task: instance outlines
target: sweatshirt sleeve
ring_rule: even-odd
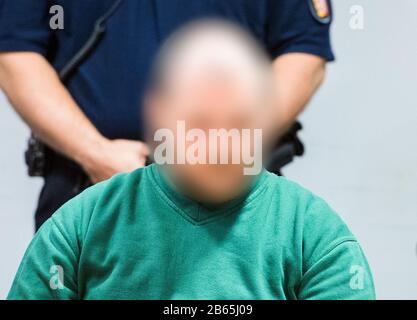
[[[309,300],[374,300],[375,296],[374,287],[371,273],[367,262],[362,250],[357,242],[352,240],[346,240],[337,245],[316,262],[305,274],[302,280],[298,299]]]
[[[311,8],[312,0],[269,0],[266,28],[267,32],[266,38],[269,53],[274,58],[283,54],[296,52],[307,53],[321,57],[327,61],[334,61],[334,56],[331,45],[330,32],[331,19],[325,23],[320,22],[315,19]],[[329,0],[321,0],[320,2],[327,5],[329,12],[329,18],[331,18],[331,4]]]
[[[80,252],[78,217],[80,213],[79,199],[75,198],[66,204],[53,215],[40,229],[35,236],[28,248],[21,263],[8,296],[9,300],[43,300],[66,299],[78,299],[77,280],[77,263]]]
[[[371,272],[367,260],[361,247],[346,225],[341,219],[322,199],[315,201],[305,218],[303,248],[303,275],[299,286],[298,299],[329,300],[375,300],[375,290]]]

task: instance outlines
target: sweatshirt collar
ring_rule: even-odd
[[[158,188],[163,194],[166,200],[170,202],[180,214],[190,222],[194,224],[205,224],[225,215],[239,211],[243,207],[247,205],[255,198],[259,195],[266,185],[265,181],[268,174],[265,169],[257,176],[256,176],[246,192],[235,199],[218,206],[213,207],[209,207],[187,197],[180,193],[166,175],[160,165],[152,164],[149,168],[152,177]]]

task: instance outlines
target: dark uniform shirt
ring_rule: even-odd
[[[235,21],[248,30],[260,41],[273,58],[284,53],[295,52],[303,52],[317,55],[329,61],[333,59],[329,37],[329,22],[325,18],[329,16],[313,9],[327,0],[124,0],[107,22],[107,30],[97,47],[66,84],[68,89],[83,111],[103,135],[109,138],[143,139],[142,129],[141,102],[153,57],[161,44],[174,29],[188,21],[201,17],[220,17]],[[109,0],[0,0],[0,51],[33,51],[45,56],[58,71],[65,65],[82,46],[91,34],[95,21],[112,6],[115,1]],[[61,5],[64,11],[64,28],[55,30],[50,28],[50,20],[55,12],[49,13],[52,5]]]

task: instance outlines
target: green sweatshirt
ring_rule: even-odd
[[[363,253],[357,241],[339,217],[324,201],[292,182],[264,171],[245,195],[220,207],[210,209],[183,196],[171,188],[158,166],[152,165],[129,174],[122,174],[90,188],[63,206],[44,225],[35,236],[24,257],[7,299],[374,299],[374,288],[371,274]]]

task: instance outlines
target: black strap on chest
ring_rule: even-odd
[[[100,17],[95,21],[94,28],[90,36],[86,42],[81,48],[65,66],[60,70],[59,75],[61,81],[65,82],[73,73],[82,62],[92,53],[99,43],[103,36],[106,31],[106,23],[109,18],[115,13],[121,4],[123,0],[115,0],[111,7]]]

